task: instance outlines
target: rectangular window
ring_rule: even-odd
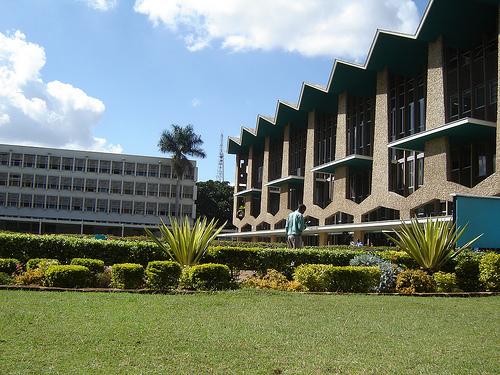
[[[347,101],[347,131],[346,135],[347,151],[347,155],[357,154],[361,155],[372,156],[372,149],[373,129],[372,125],[373,121],[373,98],[365,98],[349,95]]]
[[[59,176],[48,176],[48,189],[52,189],[57,190],[59,189]]]
[[[88,159],[87,162],[87,172],[96,173],[98,172],[98,160],[92,159]]]
[[[172,169],[170,165],[161,164],[160,167],[160,177],[163,178],[171,178]]]
[[[0,192],[0,207],[2,207],[6,205],[7,201],[7,194],[3,192]]]
[[[82,211],[83,209],[83,198],[73,197],[72,196],[71,203],[71,210],[74,211]]]
[[[49,167],[52,170],[60,170],[61,162],[61,157],[55,156],[50,156]]]
[[[160,184],[159,187],[159,196],[162,197],[168,197],[168,193],[170,188],[170,186],[166,184]]]
[[[60,185],[60,189],[63,190],[71,190],[72,182],[72,181],[71,177],[61,177]]]
[[[157,214],[156,209],[157,211],[157,204],[154,202],[147,202],[146,207],[146,214],[151,215],[155,215]]]
[[[90,212],[95,212],[96,204],[96,199],[92,198],[85,198],[85,203],[84,208],[85,206],[85,211]]]
[[[57,209],[58,205],[58,197],[56,196],[47,196],[46,201],[46,208],[49,209]]]
[[[112,162],[112,174],[119,175],[121,175],[123,170],[123,162],[113,161]]]
[[[123,184],[123,194],[129,195],[133,195],[134,191],[134,182],[126,181],[124,181]]]
[[[36,208],[45,208],[45,196],[43,195],[34,195],[34,200],[33,207]]]
[[[143,215],[145,212],[145,202],[134,202],[134,214],[141,215]]]
[[[158,196],[158,184],[150,183],[148,183],[147,186],[147,194],[148,196],[152,196],[154,197]]]
[[[48,165],[48,156],[38,155],[36,157],[36,167],[40,169],[46,169]]]
[[[111,193],[114,194],[122,194],[122,181],[111,181]]]
[[[7,198],[7,206],[10,207],[18,207],[20,197],[18,193],[8,193]]]
[[[31,154],[25,154],[24,157],[23,163],[23,167],[28,168],[34,168],[35,166],[35,155]]]
[[[183,186],[182,191],[182,198],[187,199],[193,199],[193,186]]]
[[[0,186],[7,186],[8,182],[8,173],[0,173]]]
[[[144,196],[146,193],[146,183],[135,182],[135,195],[140,195]]]
[[[122,214],[132,214],[132,208],[133,204],[132,201],[122,201]]]
[[[103,173],[108,174],[111,172],[111,161],[105,160],[100,160],[99,165],[99,173]]]
[[[136,175],[139,176],[146,176],[147,174],[147,164],[141,163],[137,163],[136,170]]]
[[[106,199],[97,199],[97,207],[96,211],[99,212],[103,213],[107,213],[108,209],[108,200]]]
[[[159,165],[157,164],[148,164],[148,176],[151,177],[158,177],[159,173]]]
[[[31,208],[32,206],[32,204],[33,198],[31,194],[23,194],[22,193],[21,198],[20,206],[26,208]]]
[[[159,203],[158,206],[158,215],[163,216],[168,216],[169,212],[169,207],[168,203]]]
[[[33,188],[34,180],[34,175],[28,174],[23,174],[22,179],[22,187],[31,188]]]
[[[74,178],[73,181],[73,191],[83,191],[84,189],[84,179],[82,178]]]
[[[5,166],[9,165],[9,161],[10,155],[11,154],[3,152],[1,153],[0,154],[0,165],[4,165]]]
[[[135,175],[135,163],[125,162],[125,169],[124,171],[125,175]]]
[[[35,188],[46,189],[46,186],[47,176],[43,175],[36,175],[35,178]]]
[[[22,161],[23,155],[19,153],[12,153],[11,158],[11,166],[22,166]]]
[[[63,196],[59,197],[59,210],[65,210],[69,211],[71,206],[71,198],[66,196]]]
[[[118,215],[121,211],[121,201],[117,200],[110,200],[110,212],[113,213],[118,213]]]
[[[109,193],[109,180],[99,180],[98,183],[98,192],[103,193]]]
[[[86,179],[85,184],[85,191],[88,192],[96,192],[97,190],[97,180],[95,179]]]
[[[74,170],[77,171],[83,171],[85,170],[85,166],[86,160],[84,159],[75,159],[75,165]]]
[[[62,169],[66,171],[72,171],[73,169],[73,163],[74,159],[72,158],[67,157],[63,157],[62,160]]]
[[[10,173],[9,176],[9,186],[14,186],[19,187],[21,183],[21,175],[19,174],[14,173]]]

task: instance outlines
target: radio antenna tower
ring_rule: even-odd
[[[224,161],[223,142],[223,135],[221,132],[220,139],[220,144],[219,151],[218,164],[217,175],[216,177],[217,181],[224,182]]]

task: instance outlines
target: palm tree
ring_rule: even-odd
[[[157,145],[162,153],[171,153],[173,161],[173,169],[176,175],[176,217],[179,217],[180,189],[180,185],[181,179],[185,172],[192,170],[192,165],[186,156],[190,156],[202,158],[206,157],[205,151],[200,147],[203,145],[203,141],[200,136],[194,132],[192,124],[184,127],[174,124],[172,124],[170,130],[164,130]]]

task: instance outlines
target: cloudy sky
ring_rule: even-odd
[[[157,144],[161,131],[173,124],[192,124],[204,140],[208,158],[199,162],[199,180],[215,179],[220,136],[239,135],[240,125],[254,127],[257,114],[273,115],[277,98],[296,103],[302,81],[326,85],[334,58],[363,63],[376,29],[380,28],[414,34],[428,0],[102,0],[1,0],[0,5],[0,142],[151,155],[159,155]],[[234,173],[234,156],[226,155],[226,179],[232,182]]]

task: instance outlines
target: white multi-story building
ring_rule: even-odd
[[[0,229],[17,231],[41,233],[75,233],[127,235],[144,234],[143,227],[155,227],[161,218],[167,222],[169,214],[175,216],[176,179],[170,158],[142,156],[97,152],[0,144]],[[180,209],[182,216],[195,217],[196,182],[197,176],[196,161],[191,161],[192,169],[181,178]]]

